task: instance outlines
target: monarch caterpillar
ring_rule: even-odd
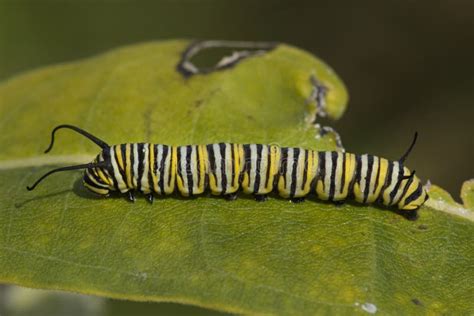
[[[320,199],[340,203],[350,197],[361,203],[371,203],[378,202],[386,206],[395,206],[401,210],[417,210],[429,197],[416,175],[403,165],[416,142],[417,133],[405,154],[396,162],[368,154],[360,155],[335,151],[317,151],[298,148],[279,147],[275,145],[222,143],[206,145],[169,146],[160,144],[140,143],[130,143],[110,146],[102,140],[79,128],[71,125],[58,125],[52,132],[50,144],[45,153],[52,149],[56,131],[62,128],[71,129],[86,137],[103,149],[91,163],[54,169],[39,178],[28,190],[32,190],[44,179],[55,172],[80,169],[85,169],[83,183],[90,191],[106,196],[111,191],[117,191],[128,194],[130,200],[135,201],[134,191],[139,191],[145,194],[149,202],[153,203],[154,193],[161,195],[169,195],[178,190],[182,196],[191,196],[204,193],[208,188],[213,195],[222,195],[230,199],[236,199],[238,191],[254,195],[257,201],[264,201],[268,194],[276,190],[280,196],[299,203],[312,192]]]

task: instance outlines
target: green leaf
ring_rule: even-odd
[[[246,58],[230,68],[184,78],[175,68],[189,42],[171,41],[127,47],[79,62],[50,67],[11,79],[0,85],[0,281],[32,287],[65,290],[133,300],[168,301],[192,304],[231,312],[289,314],[380,312],[387,314],[403,313],[468,314],[474,312],[472,285],[474,281],[474,228],[472,214],[472,181],[463,187],[465,206],[457,204],[439,188],[432,186],[430,205],[421,208],[418,221],[409,221],[387,209],[350,204],[339,207],[313,200],[296,205],[274,196],[265,203],[257,203],[246,196],[232,202],[216,197],[204,196],[193,199],[174,197],[159,199],[151,206],[142,198],[133,204],[120,197],[104,199],[96,198],[82,188],[80,172],[56,174],[31,193],[24,188],[53,166],[88,162],[98,151],[93,144],[67,131],[58,135],[56,146],[49,155],[41,154],[47,145],[51,128],[60,123],[77,124],[110,143],[145,141],[170,144],[209,143],[221,141],[267,143],[324,150],[336,148],[334,134],[320,135],[321,130],[311,123],[319,109],[309,100],[313,90],[312,76],[328,87],[326,111],[329,117],[338,118],[345,109],[347,94],[334,72],[318,59],[298,49],[283,44],[266,53]]]
[[[461,192],[461,197],[466,208],[467,208],[472,211],[474,211],[474,179],[472,179],[468,181],[465,181],[462,187]]]

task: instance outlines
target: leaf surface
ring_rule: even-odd
[[[284,44],[264,54],[247,58],[227,69],[185,78],[175,70],[182,53],[189,43],[185,41],[169,41],[125,47],[90,59],[46,68],[13,78],[0,86],[0,281],[31,287],[66,290],[126,299],[181,302],[232,312],[271,314],[354,313],[474,313],[472,285],[474,281],[474,228],[472,216],[472,181],[463,187],[462,197],[465,205],[456,204],[441,188],[433,187],[431,204],[422,208],[418,221],[409,221],[389,210],[349,203],[339,207],[312,199],[296,205],[273,196],[264,204],[244,196],[232,202],[216,197],[204,196],[192,199],[173,197],[157,199],[151,206],[141,197],[133,204],[120,197],[97,199],[82,187],[80,172],[56,174],[32,192],[27,192],[24,187],[55,166],[89,162],[99,150],[90,142],[68,131],[58,134],[56,146],[49,155],[41,154],[47,145],[52,127],[64,123],[78,125],[112,144],[143,141],[176,145],[213,142],[266,143],[326,150],[335,148],[335,137],[331,133],[321,136],[321,130],[310,123],[320,109],[310,99],[313,89],[310,78],[314,76],[329,88],[325,112],[335,119],[344,111],[347,97],[344,87],[332,70],[312,55]]]

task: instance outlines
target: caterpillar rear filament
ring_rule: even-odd
[[[291,148],[259,144],[239,144],[223,143],[204,145],[171,146],[146,143],[130,143],[111,146],[98,138],[79,128],[71,125],[59,125],[52,131],[51,142],[45,154],[52,149],[56,131],[64,127],[78,132],[103,149],[91,163],[54,169],[39,178],[28,190],[32,190],[44,179],[54,173],[68,170],[85,169],[83,184],[92,192],[105,196],[112,191],[127,193],[131,201],[135,200],[135,192],[142,192],[151,203],[155,195],[169,195],[177,191],[184,196],[194,196],[209,191],[215,195],[221,195],[229,199],[235,199],[238,192],[254,195],[257,201],[264,201],[269,193],[276,192],[282,197],[297,202],[303,201],[306,196],[314,193],[319,199],[339,203],[351,198],[361,203],[378,203],[388,206],[394,206],[401,210],[416,210],[429,198],[419,179],[403,164],[415,145],[417,133],[407,151],[399,160],[395,161],[367,154],[361,155],[335,151],[317,151],[300,148]]]

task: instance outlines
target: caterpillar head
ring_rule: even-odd
[[[91,191],[97,194],[105,196],[109,194],[111,190],[115,190],[114,185],[113,179],[110,175],[108,166],[110,165],[110,156],[107,147],[97,156],[87,169],[85,169],[83,179],[84,186]]]

